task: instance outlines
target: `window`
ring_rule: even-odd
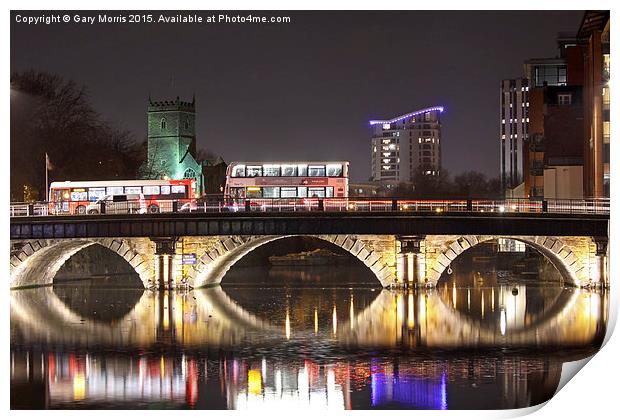
[[[170,193],[170,186],[168,185],[162,185],[160,189],[162,195],[169,195]]]
[[[279,198],[280,196],[280,187],[263,187],[262,189],[263,191],[263,195],[261,195],[265,198]]]
[[[308,174],[308,165],[306,164],[299,164],[298,167],[298,176],[307,176]]]
[[[91,201],[95,201],[106,194],[106,189],[102,187],[100,188],[90,188],[88,194],[90,202]]]
[[[164,118],[162,118],[160,122],[160,124],[161,130],[165,130],[166,128],[166,119]]]
[[[185,122],[185,128],[186,130],[190,128],[190,124],[189,119],[186,119]]]
[[[319,187],[321,188],[308,188],[308,193],[309,197],[316,198],[324,198],[325,196],[325,191],[323,187]]]
[[[338,177],[342,176],[342,164],[328,164],[327,167],[327,176],[332,177]]]
[[[281,187],[281,197],[284,198],[295,198],[297,195],[297,188],[295,187]]]
[[[285,164],[283,164],[281,168],[281,176],[292,177],[297,176],[297,166],[293,165]]]
[[[232,177],[245,177],[245,165],[235,165],[232,170]]]
[[[270,164],[272,165],[263,165],[263,176],[271,176],[276,177],[280,176],[280,166],[278,165],[274,165]]]
[[[153,185],[149,185],[147,186],[143,186],[143,193],[146,195],[159,195],[160,193],[160,186]]]
[[[184,178],[187,179],[195,179],[196,177],[195,171],[191,168],[188,168],[184,173]]]
[[[142,193],[142,187],[140,186],[132,186],[128,187],[125,187],[124,192],[126,194],[138,194]]]
[[[248,165],[246,169],[246,176],[249,177],[258,177],[262,176],[262,167],[260,166],[250,166]]]
[[[302,197],[307,197],[307,187],[299,187],[297,188],[298,192],[298,197],[304,198]]]
[[[571,94],[558,94],[558,104],[561,105],[570,105],[571,103]]]
[[[171,193],[174,194],[184,194],[185,192],[185,185],[172,185],[171,188]]]
[[[123,194],[124,188],[121,186],[117,186],[113,187],[107,187],[106,192],[107,195],[118,195]]]
[[[83,189],[76,189],[71,192],[70,198],[71,196],[71,201],[87,201],[88,199],[88,193]]]
[[[321,165],[310,165],[308,168],[308,176],[315,177],[324,177],[326,174],[325,166]]]

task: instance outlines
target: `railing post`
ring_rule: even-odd
[[[547,200],[543,200],[542,203],[542,211],[543,213],[547,213],[548,211],[548,202]]]
[[[396,211],[398,211],[398,200],[394,199],[392,199],[391,206],[391,210],[395,212]]]
[[[172,212],[174,213],[178,213],[178,200],[177,202],[176,200],[172,202]],[[191,209],[190,210],[191,212]]]
[[[106,206],[104,201],[102,201],[100,207],[101,214],[105,214],[106,212]]]
[[[324,211],[324,201],[323,199],[319,199],[318,204],[318,210],[320,211]]]
[[[34,214],[34,205],[33,203],[29,203],[28,206],[28,216],[33,216]]]
[[[466,211],[470,212],[473,211],[473,200],[471,199],[467,199],[466,206]]]
[[[245,211],[251,211],[250,201],[249,199],[245,199]]]

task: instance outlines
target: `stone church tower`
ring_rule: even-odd
[[[146,177],[153,179],[160,179],[164,178],[177,179],[191,178],[196,180],[196,195],[201,195],[202,189],[202,167],[196,160],[195,109],[195,98],[190,102],[180,101],[178,95],[175,101],[154,101],[149,97],[147,116],[148,126],[148,157]]]

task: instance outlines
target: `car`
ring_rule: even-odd
[[[123,194],[121,195],[106,195],[87,205],[86,210],[86,214],[99,214],[103,213],[108,214],[128,214],[132,213],[143,214],[147,213],[147,208],[146,201],[143,194]]]

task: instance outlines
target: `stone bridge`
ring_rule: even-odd
[[[434,287],[445,270],[461,253],[481,243],[504,237],[522,241],[540,252],[556,267],[567,284],[582,287],[607,286],[606,269],[607,239],[582,236],[417,235],[344,234],[340,235],[229,235],[150,238],[142,237],[39,239],[11,240],[10,287],[17,288],[50,285],[58,271],[69,258],[89,246],[102,246],[121,256],[138,274],[145,288],[159,287],[172,288],[179,286],[195,288],[219,284],[226,273],[234,264],[256,248],[280,239],[293,236],[307,236],[319,239],[345,250],[369,268],[383,287]],[[189,264],[183,264],[183,255],[196,256]]]

